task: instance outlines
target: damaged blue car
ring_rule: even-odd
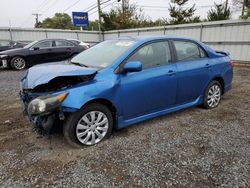
[[[83,52],[66,62],[62,62],[38,65],[28,69],[21,81],[21,88],[20,95],[24,108],[24,112],[35,126],[45,130],[50,130],[58,121],[63,122],[63,133],[67,141],[73,145],[93,145],[110,136],[114,128],[120,129],[145,120],[197,105],[202,105],[209,110],[218,106],[222,95],[230,89],[233,77],[233,63],[227,53],[213,50],[200,42],[187,38],[160,36],[154,37],[123,38],[105,41]]]

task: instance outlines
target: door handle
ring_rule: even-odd
[[[67,48],[67,50],[71,50],[71,48]]]
[[[169,76],[175,75],[177,73],[175,71],[171,70],[169,70],[167,74]]]

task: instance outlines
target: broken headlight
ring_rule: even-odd
[[[34,99],[29,103],[28,108],[28,113],[32,115],[46,113],[59,107],[60,104],[64,101],[68,94],[68,92],[57,95],[50,95],[38,97]]]

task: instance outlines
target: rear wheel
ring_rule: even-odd
[[[113,118],[112,114],[109,109],[105,106],[101,104],[95,103],[87,105],[78,111],[70,115],[64,125],[63,131],[65,139],[69,142],[68,143],[74,146],[89,146],[94,145],[107,138],[111,135],[111,133],[113,126]]]
[[[10,64],[12,69],[19,70],[21,70],[25,68],[26,66],[26,62],[24,58],[22,57],[14,57],[13,59],[12,57]]]
[[[217,81],[215,80],[211,82],[208,86],[205,92],[204,101],[203,106],[208,109],[210,109],[214,108],[218,106],[220,102],[222,93],[222,89],[221,84]]]

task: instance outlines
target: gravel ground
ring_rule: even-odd
[[[0,70],[0,104],[1,108],[0,129],[0,187],[219,187],[250,187],[250,69],[244,68],[235,68],[235,73],[233,89],[224,96],[219,107],[212,110],[206,110],[196,107],[164,116],[115,132],[111,138],[95,146],[81,149],[73,149],[66,142],[60,132],[44,137],[40,136],[33,132],[29,123],[22,115],[18,99],[19,80],[23,72],[18,72],[6,70]]]

